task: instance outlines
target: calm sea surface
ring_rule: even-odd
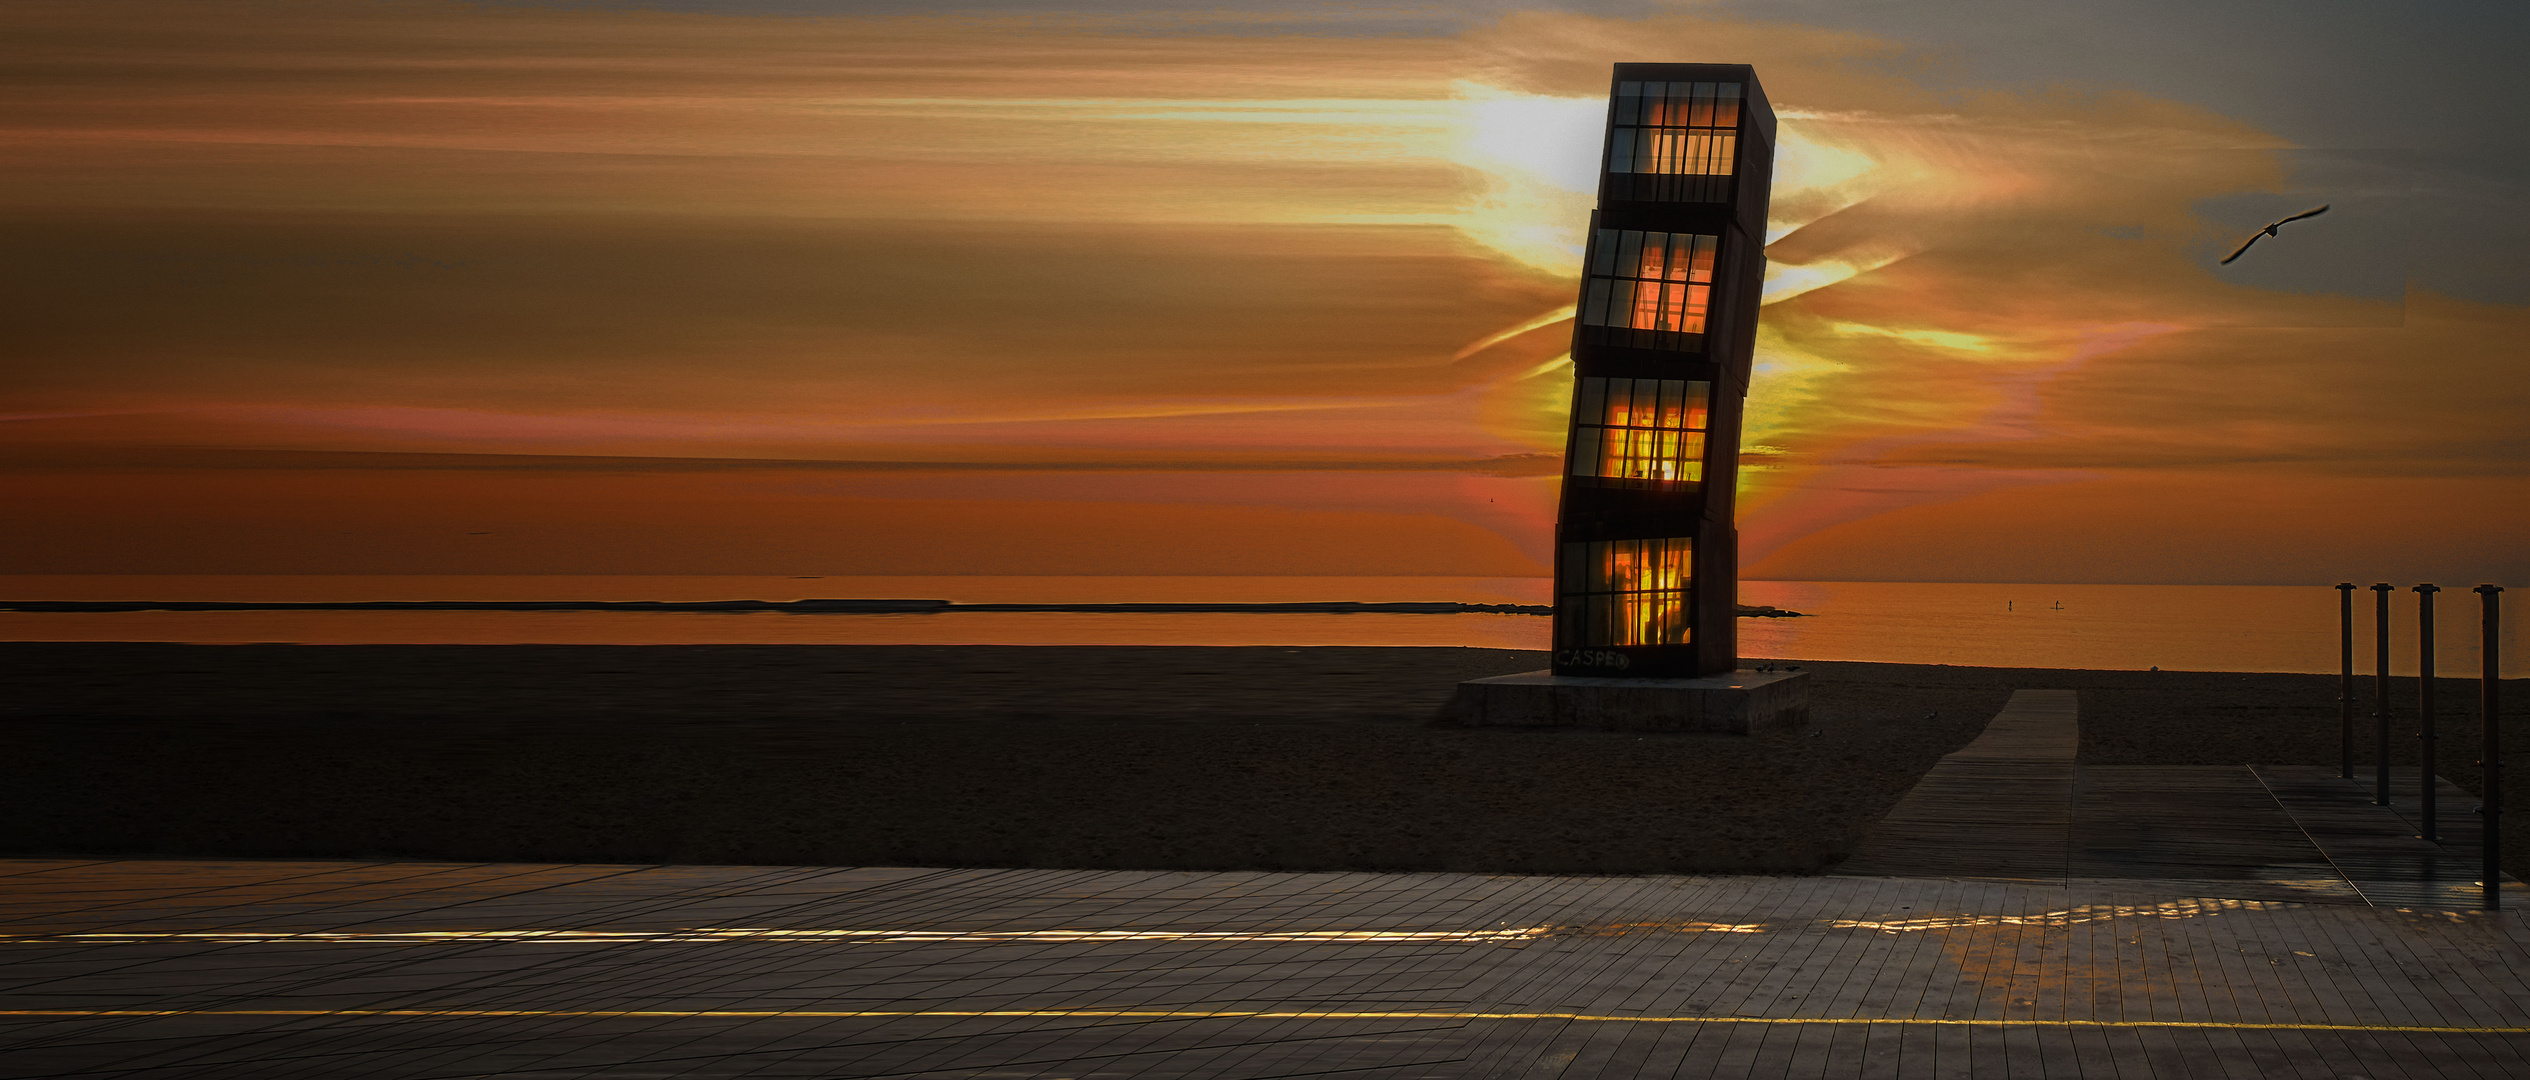
[[[2311,672],[2337,671],[2337,592],[2327,587],[1744,582],[1741,601],[1810,613],[1805,619],[1741,619],[1741,655],[1754,658],[1849,660],[1989,666]],[[0,640],[372,643],[1441,645],[1544,649],[1549,620],[1520,615],[991,613],[883,614],[471,612],[315,612],[0,613]],[[1550,589],[1542,579],[1422,577],[621,577],[49,576],[0,576],[0,600],[457,601],[899,598],[985,603],[1408,601],[1544,604]],[[2437,598],[2438,670],[2447,676],[2473,676],[2478,671],[2478,599],[2462,587]],[[2393,602],[2393,671],[2416,671],[2417,597],[2401,588]],[[2530,592],[2518,593],[2501,649],[2507,675],[2525,671],[2518,627],[2530,618]],[[2357,595],[2358,672],[2371,670],[2372,594]]]

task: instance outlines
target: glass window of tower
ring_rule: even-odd
[[[1611,173],[1729,175],[1734,168],[1742,84],[1706,82],[1622,82],[1613,105],[1609,163]]]
[[[1683,349],[1699,343],[1706,324],[1718,237],[1698,234],[1596,229],[1588,257],[1588,280],[1580,313],[1582,324],[1636,332],[1617,343],[1642,347]]]
[[[1700,480],[1711,385],[1705,381],[1587,377],[1577,380],[1573,419],[1573,444],[1568,456],[1570,475],[1594,479],[1599,486],[1657,487]]]
[[[1686,644],[1690,639],[1691,537],[1572,542],[1562,545],[1558,603],[1559,648]]]

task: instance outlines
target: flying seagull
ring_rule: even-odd
[[[2223,265],[2228,265],[2242,255],[2261,237],[2278,235],[2277,231],[2282,225],[2295,221],[2313,217],[2328,211],[2330,207],[2326,204],[2320,207],[2281,219],[2253,234],[2228,256],[2219,262]]]

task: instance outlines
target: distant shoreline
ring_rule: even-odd
[[[1068,604],[964,603],[933,599],[807,599],[794,601],[392,601],[324,602],[120,601],[0,601],[0,611],[27,613],[107,613],[161,611],[425,611],[756,612],[795,614],[931,614],[967,612],[1189,614],[1243,613],[1264,614],[1465,614],[1552,615],[1552,606],[1447,602],[1134,603]],[[1739,617],[1806,617],[1804,613],[1763,605],[1738,605]]]

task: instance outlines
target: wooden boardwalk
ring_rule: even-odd
[[[2415,839],[2413,777],[2385,809],[2361,783],[2302,768],[2077,768],[2078,718],[2070,693],[2022,691],[1982,737],[1939,765],[1869,840],[1856,868],[1888,876],[1559,878],[1510,876],[0,859],[0,1077],[267,1078],[649,1077],[1432,1078],[1752,1077],[2489,1078],[2530,1075],[2530,890],[2509,882],[2504,913],[2466,911],[2473,799],[2442,788],[2450,849]]]
[[[2072,878],[2129,878],[2159,880],[2198,895],[2250,899],[2361,904],[2366,898],[2347,883],[2308,834],[2246,766],[2194,767],[2084,766],[2079,774],[2074,812],[2074,855],[2066,874]]]
[[[2142,879],[2179,894],[2238,899],[2467,910],[2480,904],[2477,799],[2437,777],[2439,844],[2422,841],[2414,770],[2394,774],[2390,807],[2375,806],[2370,781],[2339,779],[2332,770],[2295,766],[2084,766],[2077,763],[2078,711],[2071,691],[2018,691],[1981,738],[1940,761],[1871,832],[1839,873],[1864,876],[1950,877],[2030,881]]]
[[[2394,772],[2388,809],[2373,804],[2375,790],[2370,778],[2341,779],[2334,770],[2300,766],[2262,766],[2253,770],[2274,797],[2323,850],[2332,865],[2366,901],[2383,907],[2466,908],[2479,904],[2481,819],[2474,813],[2478,799],[2437,776],[2436,844],[2422,841],[2418,794],[2420,776],[2411,768]]]
[[[2530,1075],[2530,957],[2516,915],[2406,913],[2379,908],[2174,897],[2146,882],[2023,883],[1961,880],[1723,877],[1604,878],[976,870],[0,860],[0,1076],[159,1077],[1562,1077],[2497,1077]]]
[[[1975,741],[1940,760],[1872,831],[1841,870],[1848,874],[2059,880],[2066,878],[2070,856],[2073,795],[2079,735],[2075,694],[2071,690],[2016,690],[2004,709]]]

